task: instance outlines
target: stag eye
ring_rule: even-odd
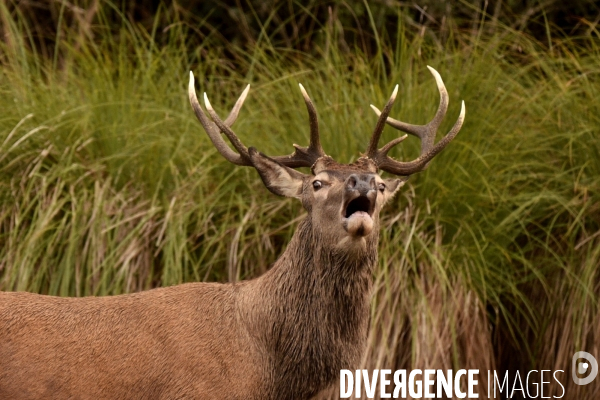
[[[312,183],[314,184],[312,184],[315,191],[319,190],[322,186],[322,182],[318,180],[317,180]]]
[[[384,183],[379,183],[378,186],[378,190],[382,192],[383,193],[386,187]]]

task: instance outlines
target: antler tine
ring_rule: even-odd
[[[396,85],[392,94],[390,98],[386,104],[382,112],[379,113],[379,118],[371,138],[366,154],[367,157],[370,157],[376,154],[379,140],[384,128],[387,119],[393,105],[395,101],[398,91],[398,85]],[[370,106],[373,107],[373,105]]]
[[[381,149],[378,155],[373,159],[379,168],[387,172],[397,175],[407,176],[423,170],[431,160],[447,146],[455,137],[459,132],[465,119],[465,104],[462,100],[460,114],[452,129],[447,133],[445,137],[436,144],[427,152],[423,154],[413,161],[407,162],[399,162],[387,156],[387,152],[392,147],[388,147],[385,152]]]
[[[212,107],[206,93],[204,93],[204,103],[212,121],[207,117],[198,101],[195,90],[193,74],[190,70],[189,99],[198,119],[204,128],[215,147],[223,157],[234,164],[242,166],[252,166],[247,147],[242,143],[230,127],[236,120],[249,91],[250,84],[245,89],[236,102],[228,117],[223,121]],[[277,156],[271,158],[289,168],[310,167],[315,163],[317,159],[325,155],[320,143],[317,113],[315,107],[303,86],[299,85],[304,98],[309,115],[310,133],[310,143],[308,147],[302,147],[294,144],[295,152],[286,156]],[[222,138],[220,131],[225,134],[237,152],[233,151]]]
[[[229,128],[235,121],[237,117],[249,90],[249,84],[246,88],[234,106],[231,112],[224,122],[217,117],[221,124],[226,127],[229,132],[228,134],[220,125],[219,129],[223,130],[227,136],[239,153],[234,152],[226,143],[223,139],[219,131],[213,122],[209,120],[199,104],[196,94],[194,76],[190,70],[190,77],[188,90],[189,100],[199,121],[208,135],[211,141],[215,147],[224,158],[235,165],[246,166],[253,166],[249,158],[247,149],[241,143],[235,134]],[[205,94],[205,102],[210,106],[209,102]],[[211,111],[216,115],[210,107],[209,114]],[[232,136],[235,138],[232,141]],[[237,145],[233,142],[236,141]]]
[[[419,137],[421,141],[421,153],[425,153],[431,149],[435,139],[435,135],[445,116],[448,108],[449,98],[446,88],[440,75],[434,68],[427,66],[427,67],[435,78],[440,96],[440,104],[433,119],[427,125],[415,125],[403,122],[390,117],[387,118],[386,123],[391,126],[397,129],[415,136]],[[371,107],[379,117],[382,113],[375,106],[371,105]]]
[[[318,119],[316,109],[309,96],[302,84],[299,84],[300,89],[304,99],[309,116],[310,136],[309,149],[314,152],[320,156],[324,156],[325,154],[321,146],[320,140],[320,136],[318,124]]]
[[[427,125],[416,125],[410,124],[388,117],[384,114],[386,110],[380,111],[371,104],[371,107],[379,117],[378,124],[381,122],[382,116],[386,116],[386,123],[397,129],[415,136],[419,137],[421,141],[421,154],[417,159],[410,162],[399,162],[387,156],[389,150],[401,141],[397,139],[387,144],[378,150],[368,152],[367,156],[373,159],[382,170],[399,175],[409,175],[420,171],[426,168],[428,162],[436,155],[443,150],[446,145],[458,134],[464,120],[465,111],[464,100],[461,106],[461,112],[458,119],[453,127],[443,139],[434,146],[435,136],[447,112],[449,96],[440,74],[434,68],[427,66],[434,77],[436,81],[440,95],[440,103],[437,111],[433,119]]]
[[[320,142],[320,138],[316,108],[313,103],[302,84],[299,84],[307,109],[309,115],[310,135],[309,147],[303,147],[293,143],[295,150],[292,154],[285,156],[277,156],[272,158],[282,164],[291,168],[306,167],[312,167],[317,160],[318,159],[326,155],[323,150]]]
[[[249,92],[250,88],[250,84],[248,84],[236,102],[230,113],[224,122],[228,127],[232,126],[235,122],[237,118],[243,104]]]
[[[213,121],[218,127],[227,137],[231,143],[238,152],[241,157],[246,159],[251,165],[250,160],[248,153],[248,148],[241,142],[237,136],[229,126],[223,121],[212,107],[206,93],[204,93],[204,100],[205,106],[207,110]]]

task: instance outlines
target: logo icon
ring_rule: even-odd
[[[598,374],[598,363],[595,357],[589,353],[584,351],[579,351],[574,354],[572,360],[572,377],[575,384],[580,385],[586,385],[590,383],[595,379]],[[579,377],[586,374],[589,373],[586,377],[581,378]]]

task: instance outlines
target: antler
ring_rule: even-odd
[[[406,176],[422,171],[433,158],[445,148],[461,129],[465,115],[465,108],[464,101],[462,101],[460,114],[455,124],[442,140],[434,145],[436,133],[446,113],[448,105],[448,94],[442,79],[438,72],[428,65],[427,67],[435,78],[440,95],[440,104],[434,117],[427,125],[413,125],[388,117],[397,94],[398,85],[382,111],[371,105],[372,109],[378,114],[379,118],[368,147],[365,156],[373,160],[380,169],[393,174]],[[421,139],[421,155],[416,159],[409,162],[400,162],[395,160],[387,155],[390,149],[405,139],[407,135],[394,139],[379,149],[377,149],[379,139],[383,130],[385,123],[401,131],[417,136]]]
[[[230,127],[235,121],[249,91],[250,85],[247,86],[235,104],[228,117],[223,122],[211,105],[205,92],[204,95],[204,103],[212,121],[208,119],[201,107],[196,96],[193,74],[190,70],[189,93],[189,99],[197,117],[215,147],[224,158],[234,164],[242,166],[253,166],[247,149]],[[304,88],[300,83],[300,89],[304,98],[309,115],[310,133],[310,142],[308,147],[304,147],[294,144],[295,152],[286,156],[276,156],[271,158],[280,163],[291,168],[310,167],[315,163],[317,159],[325,155],[320,143],[318,123],[316,109]],[[221,132],[225,134],[237,152],[233,151],[226,143],[220,134]]]

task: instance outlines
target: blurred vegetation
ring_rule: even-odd
[[[6,3],[12,13],[18,13],[29,23],[30,35],[44,54],[51,56],[56,49],[56,42],[67,27],[73,29],[80,35],[91,39],[95,35],[117,35],[124,19],[148,32],[159,29],[171,29],[176,25],[184,25],[195,34],[188,36],[188,43],[201,44],[207,37],[216,36],[222,39],[221,45],[234,45],[246,48],[267,37],[273,45],[315,54],[315,42],[323,43],[322,29],[328,22],[344,28],[338,38],[339,51],[353,51],[357,46],[366,54],[376,53],[380,34],[392,43],[399,39],[395,34],[399,22],[430,37],[438,45],[442,45],[457,31],[476,33],[484,26],[488,33],[495,31],[499,24],[545,42],[556,32],[571,36],[590,36],[600,20],[600,4],[593,0],[577,0],[566,2],[559,0],[482,0],[478,1],[434,0],[407,1],[387,0],[368,1],[364,0],[311,0],[302,2],[290,0],[224,0],[187,0],[168,2],[157,0],[140,2],[125,1],[109,4],[100,0],[74,1],[51,0],[44,2],[25,0],[13,0]],[[102,14],[103,26],[101,33],[93,27],[99,22],[98,13]],[[155,37],[158,43],[166,43],[161,34]]]
[[[69,296],[118,294],[189,281],[246,279],[264,272],[283,250],[304,212],[294,200],[277,198],[264,189],[253,169],[234,167],[216,153],[189,107],[186,91],[189,70],[195,71],[198,91],[206,91],[217,110],[225,115],[247,82],[253,86],[235,129],[243,142],[269,154],[288,154],[292,143],[308,143],[308,122],[297,84],[302,81],[318,107],[325,150],[341,162],[349,162],[363,152],[376,120],[367,105],[383,105],[396,82],[401,88],[392,116],[413,123],[426,123],[437,109],[438,93],[425,65],[433,65],[446,81],[451,103],[442,132],[453,124],[463,98],[467,108],[466,123],[456,140],[420,175],[412,177],[402,194],[384,210],[370,344],[364,366],[394,368],[564,369],[565,399],[593,399],[599,383],[575,387],[569,377],[571,357],[577,349],[599,354],[600,316],[598,309],[600,250],[600,55],[598,7],[592,2],[478,2],[317,2],[237,2],[137,3],[16,1],[0,4],[0,105],[4,111],[0,119],[0,288]],[[418,141],[409,138],[392,156],[407,159],[418,155]],[[383,141],[399,134],[387,127]],[[486,377],[481,375],[480,388],[486,388]]]

